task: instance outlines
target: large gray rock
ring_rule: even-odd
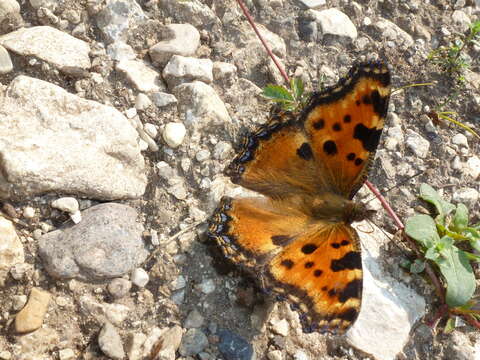
[[[162,67],[168,62],[173,55],[190,56],[194,55],[200,44],[200,35],[197,29],[193,26],[189,24],[171,24],[166,26],[162,30],[163,40],[153,46],[149,49],[149,53],[154,63]]]
[[[103,200],[140,197],[144,193],[146,182],[144,171],[145,164],[137,142],[138,134],[129,121],[116,109],[96,102],[83,99],[47,82],[24,76],[19,76],[11,82],[4,97],[0,99],[1,106],[0,121],[0,157],[0,198],[21,198],[47,192],[68,193]]]
[[[185,126],[194,128],[206,126],[211,123],[215,125],[223,125],[232,121],[223,102],[212,87],[200,81],[195,81],[191,83],[186,83],[175,87],[173,91],[179,102],[178,107],[180,112],[185,112]]]
[[[96,16],[97,24],[109,44],[110,43],[120,40],[125,41],[129,30],[145,20],[147,19],[140,5],[134,0],[107,0],[104,9]]]
[[[350,330],[346,333],[347,340],[350,344],[363,351],[372,355],[376,360],[393,360],[403,348],[409,339],[409,335],[414,323],[425,315],[425,300],[412,289],[396,279],[379,263],[380,251],[388,241],[381,230],[372,224],[363,222],[356,225],[362,246],[363,284],[362,306],[358,318]]]
[[[72,226],[67,226],[43,235],[39,241],[39,253],[44,262],[45,268],[51,276],[62,279],[75,278],[93,281],[120,277],[130,272],[145,259],[147,254],[142,237],[143,226],[137,220],[138,213],[132,208],[126,205],[114,203],[104,203],[90,208],[82,212],[82,220],[79,224]]]
[[[74,75],[89,69],[91,65],[89,55],[90,47],[86,42],[76,38],[66,33],[49,26],[37,26],[29,28],[22,28],[2,36],[0,36],[0,44],[9,50],[24,56],[34,56],[51,64],[63,72]]]

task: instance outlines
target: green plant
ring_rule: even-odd
[[[479,45],[480,35],[480,20],[470,24],[469,32],[466,36],[462,34],[451,42],[448,46],[442,46],[437,49],[432,51],[428,56],[427,59],[433,63],[440,66],[445,71],[451,74],[454,74],[458,76],[457,80],[461,83],[465,80],[462,74],[462,70],[470,66],[468,59],[465,55],[465,49],[469,46],[474,44]]]
[[[407,220],[405,228],[406,234],[417,242],[425,259],[415,261],[410,266],[411,272],[422,272],[425,267],[425,262],[429,261],[436,265],[446,288],[445,299],[449,315],[456,314],[465,317],[467,321],[476,323],[480,318],[480,311],[474,310],[475,303],[472,299],[476,286],[475,278],[471,262],[480,262],[480,257],[470,250],[480,251],[480,223],[475,225],[469,225],[468,208],[463,204],[454,205],[444,200],[433,188],[424,183],[420,187],[420,198],[433,205],[436,211],[436,216],[422,215],[415,215]],[[449,320],[448,327],[451,327],[453,323]]]
[[[308,99],[309,95],[305,91],[303,81],[299,78],[292,78],[290,81],[290,90],[283,86],[270,84],[266,86],[263,90],[262,95],[267,98],[279,104],[283,109],[291,111],[297,111],[304,107]]]

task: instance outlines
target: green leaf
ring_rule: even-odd
[[[480,262],[480,256],[469,252],[465,252],[465,253],[470,261]]]
[[[274,101],[281,102],[293,102],[294,100],[293,96],[291,94],[288,90],[281,86],[275,85],[271,85],[271,84],[266,86],[263,90],[262,95]]]
[[[431,217],[427,215],[415,215],[407,220],[405,228],[407,235],[419,242],[423,246],[426,248],[430,248],[434,246],[440,239],[437,231],[435,223]]]
[[[449,247],[445,247],[441,252],[441,256],[435,261],[439,268],[447,284],[446,299],[447,304],[453,307],[462,306],[470,300],[475,290],[476,284],[472,268],[466,253],[455,246],[451,246]]]
[[[430,186],[428,184],[422,183],[420,187],[420,198],[432,204],[436,209],[439,216],[438,217],[439,222],[444,223],[445,216],[455,209],[455,205],[452,204],[442,199],[438,193]]]
[[[303,95],[304,91],[304,85],[302,80],[300,79],[302,78],[292,78],[290,82],[291,89],[295,100],[300,101]]]
[[[410,272],[417,274],[423,272],[425,268],[425,262],[419,259],[416,259],[410,266]]]
[[[471,244],[472,248],[479,252],[480,252],[480,239],[475,239],[471,241],[470,242],[470,246]]]
[[[425,253],[425,258],[430,260],[435,261],[440,255],[436,247],[435,246],[431,246],[433,247],[428,248],[426,252]]]
[[[468,225],[468,208],[463,204],[461,203],[457,205],[457,206],[454,217],[452,221],[451,228],[454,231],[461,233]]]
[[[450,317],[447,321],[446,325],[445,326],[444,331],[445,333],[449,333],[453,331],[455,328],[455,321],[454,319]]]

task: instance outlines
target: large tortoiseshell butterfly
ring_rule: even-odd
[[[226,257],[257,278],[261,287],[288,301],[299,311],[304,331],[328,331],[341,334],[354,322],[360,309],[362,289],[362,266],[358,234],[349,224],[366,218],[368,213],[363,204],[351,200],[365,180],[381,135],[390,95],[390,74],[386,65],[378,62],[358,64],[337,85],[312,95],[304,109],[297,113],[283,111],[276,107],[272,109],[268,122],[244,138],[241,149],[225,172],[233,182],[263,195],[258,197],[233,199],[224,196],[209,222],[209,237],[217,243]]]

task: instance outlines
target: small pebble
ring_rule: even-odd
[[[149,280],[149,276],[147,272],[144,269],[140,268],[136,268],[133,272],[131,278],[132,283],[139,287],[143,287],[147,284]]]
[[[68,349],[63,349],[58,352],[59,358],[59,360],[72,360],[76,357],[74,352],[72,349],[66,348]]]
[[[215,283],[213,279],[206,279],[196,286],[196,288],[203,292],[204,294],[208,294],[212,293],[215,289]]]
[[[181,145],[184,139],[186,134],[186,130],[185,126],[181,123],[172,123],[167,124],[164,129],[163,134],[163,138],[167,145],[173,148],[175,148]]]
[[[48,305],[50,300],[51,295],[47,292],[37,288],[32,288],[29,297],[28,301],[24,308],[18,313],[15,319],[15,329],[17,333],[24,333],[33,331],[37,329],[42,325],[44,317],[48,309]]]
[[[31,265],[27,263],[18,263],[16,264],[10,268],[10,273],[12,277],[13,278],[18,281],[22,280],[26,275],[28,271],[29,273],[33,269],[32,265]]]
[[[118,299],[122,298],[123,297],[128,294],[128,293],[132,287],[132,283],[129,280],[121,278],[117,278],[110,281],[110,282],[107,287],[107,289],[110,294],[113,298]]]
[[[75,198],[71,197],[64,197],[57,199],[50,204],[54,208],[73,214],[79,211],[79,204],[77,200]]]
[[[16,295],[12,297],[13,303],[12,309],[16,312],[20,311],[25,305],[27,301],[27,296],[25,295]]]
[[[462,134],[456,134],[451,140],[453,144],[454,144],[468,148],[468,140],[466,136]]]
[[[226,359],[237,360],[251,360],[254,356],[254,351],[252,345],[246,340],[242,337],[228,330],[223,329],[218,332],[220,339],[218,346],[219,351]]]
[[[287,336],[289,332],[289,325],[287,320],[285,319],[280,319],[282,320],[274,319],[276,320],[271,320],[270,323],[272,327],[272,331],[276,333],[277,334],[284,336]]]
[[[294,360],[309,360],[309,359],[308,355],[304,352],[300,350],[297,350],[294,355]]]
[[[136,98],[135,104],[135,108],[139,111],[143,111],[150,107],[152,105],[152,101],[150,99],[147,95],[143,93],[139,93]]]
[[[8,360],[12,359],[12,354],[8,351],[0,351],[0,360]]]
[[[144,126],[144,130],[152,139],[156,138],[158,134],[158,130],[156,126],[153,124],[149,123],[145,123]]]
[[[196,154],[196,159],[198,162],[202,162],[208,160],[210,157],[210,151],[206,149],[205,149],[198,151]]]
[[[23,210],[23,216],[28,219],[34,218],[35,216],[35,209],[31,207],[25,207]]]
[[[187,316],[184,323],[184,328],[199,328],[203,325],[204,321],[203,317],[198,310],[194,309]]]
[[[125,115],[128,119],[132,119],[133,118],[137,115],[137,111],[136,108],[129,108],[125,110]]]
[[[101,350],[104,354],[114,359],[124,359],[125,354],[121,338],[116,329],[113,325],[107,322],[105,323],[100,332],[98,338],[98,343]]]
[[[208,345],[208,340],[205,334],[199,329],[194,328],[190,329],[183,335],[179,349],[179,353],[183,356],[194,356],[204,350]]]

